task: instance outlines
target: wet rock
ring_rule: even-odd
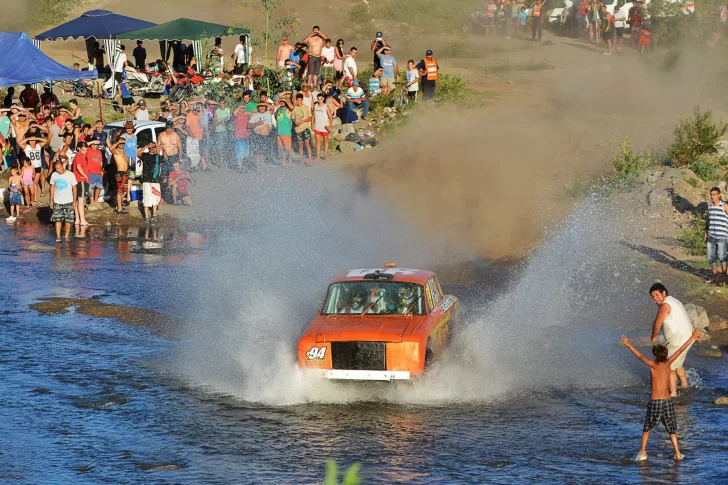
[[[718,405],[728,405],[728,396],[723,396],[716,398],[713,402],[713,404]]]
[[[711,358],[715,358],[719,359],[723,357],[723,352],[717,346],[713,345],[706,348],[700,348],[696,350],[695,354],[700,357]]]
[[[655,189],[650,191],[647,195],[647,202],[650,207],[655,208],[659,208],[665,206],[669,201],[669,197],[666,191],[661,189]]]
[[[708,315],[704,308],[691,303],[685,304],[685,309],[687,313],[691,320],[694,329],[702,329],[708,327],[710,322]]]
[[[29,246],[25,248],[27,251],[46,251],[55,250],[55,248],[51,246],[42,245],[38,244],[34,244]]]
[[[715,332],[724,330],[728,329],[728,320],[718,315],[713,315],[710,319],[709,323],[707,327],[710,332]]]
[[[342,141],[338,146],[338,150],[343,153],[347,154],[349,153],[353,153],[359,149],[360,149],[360,146],[356,143],[349,141]]]

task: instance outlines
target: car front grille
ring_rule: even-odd
[[[374,370],[381,371],[386,370],[385,342],[331,342],[332,369],[349,370]]]

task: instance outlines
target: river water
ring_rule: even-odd
[[[160,229],[90,227],[84,238],[56,247],[50,229],[32,224],[0,225],[1,302],[0,327],[0,484],[133,484],[317,484],[323,481],[326,459],[335,459],[342,468],[359,461],[365,484],[661,483],[708,484],[728,483],[728,414],[709,402],[728,388],[728,379],[720,362],[689,356],[690,373],[700,385],[676,400],[681,444],[686,460],[675,464],[667,436],[661,428],[652,434],[648,462],[636,463],[631,460],[638,448],[648,391],[648,376],[626,349],[607,344],[605,353],[555,362],[559,375],[539,374],[537,368],[511,374],[497,367],[487,373],[463,351],[447,361],[439,382],[400,386],[315,388],[318,384],[287,379],[292,358],[269,354],[291,350],[329,275],[311,276],[304,314],[291,320],[292,329],[273,331],[273,336],[294,340],[270,347],[262,343],[244,309],[249,306],[257,322],[271,305],[255,303],[241,281],[225,273],[219,286],[207,277],[232,259],[262,259],[263,249],[230,250],[231,234]],[[28,308],[34,298],[51,296],[98,297],[104,302],[154,309],[182,318],[193,329],[181,341],[152,333],[151,329],[73,313],[41,316]],[[496,297],[475,287],[451,287],[463,294],[463,311],[475,323],[482,300]],[[564,337],[585,332],[591,341],[618,338],[619,329],[596,326],[566,329]],[[534,358],[526,349],[508,348],[514,363]],[[606,373],[590,368],[586,361],[607,358]],[[314,272],[308,266],[290,271],[300,279]],[[578,353],[572,347],[550,348],[552,354]],[[470,342],[479,328],[472,322],[465,333]],[[241,294],[232,306],[220,305],[215,293],[228,301]],[[49,250],[27,251],[32,243],[52,246]],[[209,321],[234,321],[234,325],[216,326]],[[496,351],[478,345],[478,354]],[[236,354],[253,354],[253,362]],[[237,350],[238,335],[245,337]]]

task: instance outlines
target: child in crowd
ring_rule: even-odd
[[[528,15],[526,11],[526,7],[524,6],[522,7],[521,7],[519,15],[518,14],[520,25],[520,30],[522,35],[522,39],[526,39],[526,31]]]
[[[10,170],[10,176],[8,180],[9,194],[9,199],[10,215],[6,220],[9,222],[14,222],[20,215],[20,207],[22,204],[21,189],[24,185],[22,177],[19,174],[18,168],[16,166],[12,166]]]
[[[128,86],[126,73],[122,76],[122,80],[120,84],[120,93],[121,97],[123,114],[126,115],[127,109],[128,106],[132,106],[135,102],[133,97],[130,92]]]
[[[408,60],[407,67],[408,65],[408,70],[406,76],[406,83],[408,95],[408,99],[412,100],[415,99],[419,90],[419,72],[416,67],[414,60]]]
[[[173,163],[173,170],[168,177],[168,183],[172,191],[174,205],[182,204],[186,206],[192,206],[193,203],[188,191],[188,182],[196,183],[190,173],[182,169],[179,159]]]
[[[652,350],[654,360],[651,361],[642,355],[628,340],[626,336],[622,335],[621,343],[631,350],[633,354],[650,368],[651,374],[651,399],[648,405],[643,431],[640,451],[635,459],[640,462],[647,459],[646,448],[651,430],[661,422],[668,432],[675,452],[674,460],[681,460],[685,457],[680,453],[678,444],[677,427],[673,402],[670,400],[669,381],[671,370],[671,365],[694,341],[698,341],[701,336],[701,330],[695,330],[690,338],[672,355],[668,359],[668,348],[662,345],[655,345]]]
[[[34,182],[35,170],[32,166],[31,162],[27,156],[23,156],[23,166],[21,171],[26,208],[30,209],[32,205],[36,204],[32,202],[35,198],[35,187]]]

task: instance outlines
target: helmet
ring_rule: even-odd
[[[408,307],[414,303],[415,299],[415,294],[414,290],[412,286],[402,286],[398,291],[398,298],[400,305],[404,307]]]

